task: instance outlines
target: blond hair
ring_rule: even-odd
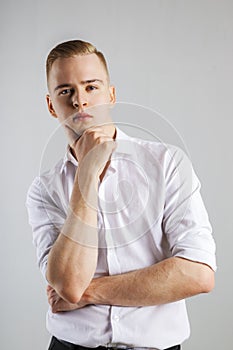
[[[80,40],[70,40],[72,41],[67,41],[59,44],[51,50],[49,54],[48,55],[46,62],[46,72],[47,82],[48,80],[49,74],[53,64],[58,58],[68,58],[77,55],[86,55],[95,53],[97,55],[104,66],[105,69],[108,77],[109,77],[108,66],[107,68],[107,63],[103,54],[99,51],[91,43]]]

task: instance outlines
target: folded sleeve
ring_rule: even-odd
[[[28,211],[29,223],[31,225],[33,234],[33,243],[36,248],[37,258],[38,265],[41,271],[43,276],[46,281],[46,272],[48,256],[50,250],[52,246],[57,238],[64,223],[65,219],[65,214],[57,205],[52,197],[47,190],[45,185],[38,176],[33,182],[30,187],[27,194],[26,202],[26,206]]]
[[[182,257],[193,261],[200,262],[209,265],[215,272],[216,268],[216,248],[212,233],[212,228],[200,192],[201,185],[193,169],[191,162],[185,153],[180,148],[172,147],[169,151],[166,161],[165,182],[165,203],[163,223],[163,229],[167,238],[172,256]]]

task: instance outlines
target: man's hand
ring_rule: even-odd
[[[89,285],[95,273],[98,259],[98,224],[97,220],[98,206],[98,185],[99,179],[102,180],[110,160],[111,155],[117,144],[113,140],[115,128],[111,130],[111,134],[104,129],[99,127],[94,127],[84,131],[80,138],[74,145],[73,150],[79,162],[75,176],[74,183],[66,219],[59,235],[52,247],[49,253],[46,277],[49,283],[58,293],[59,297],[72,304],[83,302],[83,294]],[[64,304],[63,302],[51,293],[51,300],[53,307],[57,309],[56,305]],[[65,304],[65,307],[73,308],[75,307]]]
[[[97,127],[92,127],[84,131],[82,135],[72,146],[74,153],[80,164],[83,169],[84,174],[88,171],[95,173],[97,172],[98,176],[100,176],[108,162],[110,158],[112,153],[116,147],[116,143],[113,139],[113,133],[114,129],[107,133],[104,127],[96,126]]]
[[[96,269],[98,257],[98,224],[97,220],[98,206],[98,182],[102,180],[108,165],[109,165],[112,152],[116,147],[116,143],[113,139],[115,132],[115,128],[112,124],[111,132],[103,127],[93,127],[84,131],[82,135],[73,146],[73,150],[79,163],[74,180],[74,184],[70,200],[66,219],[59,235],[52,247],[49,253],[46,277],[49,283],[58,294],[58,296],[51,292],[51,303],[54,310],[60,311],[65,308],[72,309],[83,307],[83,294],[89,285],[94,276]],[[71,305],[79,302],[78,306]],[[66,302],[71,303],[67,305]]]
[[[78,304],[73,304],[66,301],[59,296],[53,288],[49,285],[47,287],[47,293],[48,301],[51,307],[52,312],[55,313],[66,311],[70,311],[78,309],[83,307],[87,305],[87,302],[82,299]]]

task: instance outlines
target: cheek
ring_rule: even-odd
[[[92,116],[94,116],[95,120],[100,122],[107,121],[111,118],[111,110],[108,101],[104,100],[97,102],[96,105],[90,106],[89,111]]]
[[[56,112],[59,117],[59,119],[63,119],[62,120],[66,119],[69,114],[72,114],[72,107],[68,102],[64,101],[60,102],[56,102],[54,105],[54,108]]]
[[[110,95],[108,91],[104,91],[100,93],[93,96],[92,97],[91,102],[92,100],[92,104],[97,104],[98,102],[98,104],[102,103],[105,104],[110,102]]]

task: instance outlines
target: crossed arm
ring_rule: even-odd
[[[199,263],[177,257],[172,257],[146,268],[119,275],[109,276],[93,279],[77,303],[70,303],[59,296],[51,286],[48,286],[47,293],[49,302],[54,313],[64,311],[68,311],[76,309],[92,304],[102,304],[124,306],[146,306],[157,305],[165,303],[174,302],[201,293],[206,293],[212,290],[214,286],[214,272],[209,266]]]
[[[70,202],[70,211],[62,231],[50,252],[48,257],[47,276],[49,283],[47,290],[49,302],[54,312],[73,310],[92,304],[102,304],[124,306],[148,306],[174,302],[197,294],[211,291],[214,285],[214,273],[210,266],[178,257],[172,257],[148,267],[120,275],[109,276],[93,279],[97,263],[98,247],[97,217],[96,210],[98,198],[97,193],[98,180],[104,173],[110,156],[115,146],[111,138],[106,135],[101,128],[95,128],[87,130],[77,143],[75,151],[80,164],[74,180],[74,187]],[[98,152],[89,151],[97,148]]]

